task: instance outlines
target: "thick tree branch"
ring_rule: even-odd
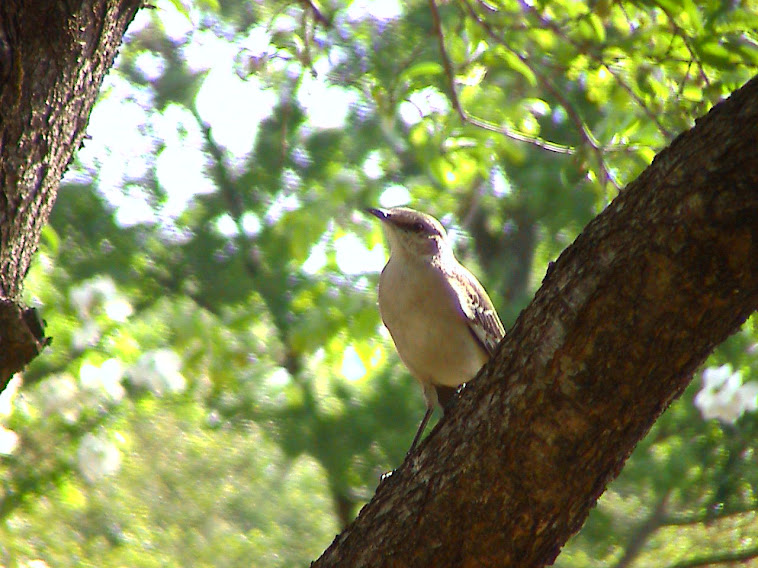
[[[105,74],[112,64],[126,28],[143,0],[78,0],[52,3],[48,0],[4,0],[0,5],[0,347],[0,391],[4,388],[11,375],[30,361],[45,343],[43,330],[28,327],[29,316],[19,302],[24,278],[55,199],[59,182],[74,152],[81,143],[90,112]]]
[[[754,78],[677,139],[596,218],[549,269],[542,286],[509,333],[492,362],[464,390],[456,404],[417,451],[378,487],[375,497],[314,565],[319,566],[511,566],[525,568],[552,563],[568,537],[580,528],[596,500],[661,413],[686,387],[694,372],[715,346],[736,330],[758,306],[758,78]]]

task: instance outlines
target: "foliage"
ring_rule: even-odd
[[[312,560],[371,495],[380,475],[400,462],[424,407],[417,387],[401,366],[378,318],[373,287],[385,256],[379,227],[359,213],[361,206],[407,203],[440,216],[452,231],[460,257],[484,280],[508,328],[539,285],[547,263],[679,132],[758,70],[758,6],[750,2],[499,2],[315,3],[216,1],[187,5],[175,0],[139,13],[92,116],[89,140],[67,175],[27,284],[28,300],[41,308],[54,343],[24,375],[3,425],[13,434],[0,461],[0,564],[24,567],[36,558],[52,565],[293,566]],[[755,450],[758,415],[748,409],[735,421],[704,420],[693,400],[701,383],[697,379],[642,443],[581,532],[558,559],[559,566],[665,566],[732,553],[757,558]],[[758,324],[754,318],[712,357],[709,368],[729,363],[747,385],[758,377]]]

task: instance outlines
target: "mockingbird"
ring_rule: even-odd
[[[457,261],[441,223],[431,216],[403,206],[389,209],[365,209],[368,213],[381,220],[390,248],[390,258],[380,276],[378,294],[381,317],[391,335],[399,356],[411,373],[421,384],[427,408],[408,452],[412,452],[420,438],[437,403],[444,409],[459,385],[472,378],[489,359],[506,332],[485,290],[475,277]]]

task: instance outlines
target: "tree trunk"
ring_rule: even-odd
[[[418,450],[378,487],[376,495],[314,566],[460,567],[487,566],[537,567],[552,563],[566,540],[580,528],[600,494],[617,474],[634,447],[671,402],[682,393],[702,360],[758,307],[758,76],[716,107],[656,157],[652,165],[606,208],[548,270],[542,286],[502,343],[493,361],[464,390],[457,403]]]
[[[141,0],[1,0],[0,5],[0,391],[4,389],[11,376],[32,360],[46,343],[43,330],[34,310],[25,309],[20,300],[23,282],[56,196],[60,180],[74,152],[81,143],[90,113],[105,74],[112,64],[126,28],[141,4]]]

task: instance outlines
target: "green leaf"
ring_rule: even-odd
[[[430,77],[443,74],[444,72],[444,68],[440,63],[431,61],[424,61],[410,67],[402,73],[400,74],[399,79],[402,82],[410,82],[415,79],[418,78]]]

